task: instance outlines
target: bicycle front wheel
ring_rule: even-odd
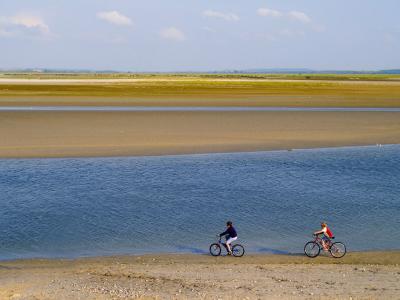
[[[213,244],[211,244],[209,248],[210,254],[213,256],[219,256],[221,253],[221,248],[219,244],[215,243]]]
[[[339,258],[343,257],[346,253],[346,247],[343,243],[339,242],[336,242],[332,244],[329,250],[330,254],[335,258]]]
[[[243,246],[239,244],[236,244],[232,246],[232,252],[233,256],[238,257],[242,257],[244,255],[245,251]]]
[[[313,241],[311,241],[307,243],[306,244],[304,248],[304,252],[308,257],[313,258],[317,257],[320,253],[321,250],[319,244]]]

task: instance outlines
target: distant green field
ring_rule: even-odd
[[[0,82],[0,105],[11,105],[23,103],[27,105],[35,105],[37,98],[44,104],[69,104],[67,98],[73,99],[74,104],[84,103],[78,99],[93,99],[88,105],[96,104],[119,105],[211,105],[221,106],[228,105],[253,106],[311,106],[400,107],[400,76],[378,75],[360,75],[357,81],[352,75],[326,75],[280,75],[242,74],[238,75],[180,74],[69,74],[35,74],[13,74],[3,75],[3,78],[15,79],[19,78],[32,79],[88,79],[92,81],[72,82]],[[99,82],[94,79],[117,79],[117,81]],[[142,79],[137,81],[118,81],[118,79]],[[312,79],[305,79],[305,76],[313,76]],[[147,99],[159,99],[152,102]]]
[[[37,83],[33,84],[19,83],[20,84],[8,83],[0,84],[0,96],[22,96],[26,95],[37,96],[94,96],[98,97],[173,96],[225,96],[230,97],[241,96],[306,95],[344,96],[348,98],[373,97],[381,97],[400,98],[400,84],[373,84],[353,82],[346,83],[330,81],[264,81],[253,80],[239,81],[222,80],[214,81],[200,78],[196,79],[190,78],[183,80],[147,80],[135,82],[77,83],[70,84],[60,83]]]

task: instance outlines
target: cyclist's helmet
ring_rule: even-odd
[[[232,226],[232,221],[227,221],[226,225],[228,226]]]

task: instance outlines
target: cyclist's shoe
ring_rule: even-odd
[[[227,255],[230,256],[232,255],[232,252],[228,252]]]

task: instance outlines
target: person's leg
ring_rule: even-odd
[[[234,239],[230,238],[226,240],[226,244],[227,250],[229,255],[233,254],[232,253],[230,245],[232,242],[233,240]]]
[[[230,244],[238,238],[236,237],[234,238],[229,238],[226,242],[227,249],[229,254],[231,255],[232,254],[232,250],[231,249]]]
[[[329,245],[327,240],[326,237],[323,237],[322,240],[322,245],[324,250],[328,250],[329,248],[329,246],[327,245]]]
[[[328,237],[326,242],[327,246],[328,249],[331,247],[332,243],[331,239],[329,238]]]
[[[326,244],[324,240],[322,240],[322,245],[324,250],[327,250]]]
[[[228,251],[227,242],[228,238],[229,240],[229,235],[225,235],[224,237],[225,239],[225,243],[222,243],[222,244],[226,250],[227,251]]]

